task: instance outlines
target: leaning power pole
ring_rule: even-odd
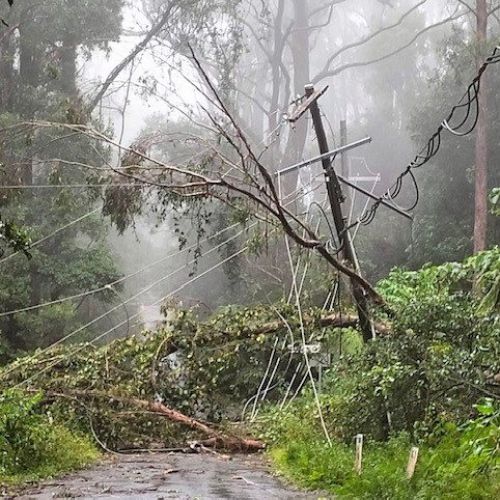
[[[306,99],[299,115],[303,114],[306,109],[310,111],[321,155],[325,155],[321,161],[324,170],[328,197],[339,242],[342,257],[353,269],[359,272],[359,266],[351,237],[347,227],[347,222],[343,215],[342,206],[345,200],[339,180],[333,166],[332,157],[326,155],[329,151],[328,143],[319,106],[317,101],[324,92],[315,92],[313,85],[309,84],[305,88]],[[360,326],[365,343],[372,340],[375,335],[365,291],[359,284],[351,279],[351,286],[358,313]]]

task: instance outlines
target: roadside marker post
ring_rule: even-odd
[[[355,470],[359,476],[362,472],[362,464],[363,442],[363,434],[357,434],[355,440],[356,438],[356,443],[355,464]]]
[[[408,479],[412,479],[413,475],[414,475],[417,462],[418,459],[419,449],[418,447],[412,447],[410,452],[409,459],[407,467],[407,477]]]

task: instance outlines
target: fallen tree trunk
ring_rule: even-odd
[[[261,441],[250,439],[243,439],[227,436],[223,439],[216,437],[210,438],[199,442],[199,444],[207,448],[220,449],[236,452],[252,452],[262,450],[266,447]]]
[[[89,390],[71,390],[65,393],[47,391],[44,393],[51,397],[79,398],[97,397],[107,399],[111,402],[115,401],[151,412],[166,418],[171,421],[207,435],[208,439],[199,443],[206,447],[215,447],[222,449],[233,451],[256,452],[265,449],[265,444],[261,441],[228,435],[214,429],[209,425],[186,415],[159,402],[154,402],[128,397],[119,396],[101,391]]]
[[[321,316],[319,323],[321,327],[326,327],[349,328],[354,328],[358,325],[359,321],[358,316],[354,315],[349,315],[329,314],[331,315]],[[384,323],[374,322],[374,327],[377,334],[382,335],[388,335],[390,332],[390,327]]]
[[[319,318],[309,317],[305,316],[303,319],[305,328],[316,326],[323,328],[327,327],[342,328],[354,328],[358,326],[359,320],[357,315],[349,314],[342,314],[332,313]],[[284,324],[282,320],[278,320],[264,324],[257,328],[251,330],[247,330],[241,333],[247,336],[254,336],[264,334],[271,334],[283,329]],[[390,329],[388,325],[381,323],[375,323],[374,327],[377,333],[381,335],[386,335],[390,333]]]

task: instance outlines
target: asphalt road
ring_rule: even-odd
[[[250,500],[285,499],[317,499],[322,496],[316,494],[300,492],[284,484],[270,473],[269,468],[261,458],[256,456],[237,456],[227,457],[209,454],[149,454],[145,455],[124,455],[113,457],[90,469],[69,475],[59,479],[45,482],[14,497],[24,499],[51,499],[72,498],[95,499],[146,499],[218,500],[227,499]]]

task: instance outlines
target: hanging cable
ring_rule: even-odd
[[[61,344],[95,323],[115,310],[123,306],[123,302],[98,317],[45,348],[37,352],[33,355],[23,359],[8,370],[0,373],[0,378],[4,377],[16,370],[28,362],[45,353],[51,349]],[[241,250],[233,254],[203,273],[195,277],[165,297],[154,303],[150,307],[154,306],[181,290],[186,286],[197,280],[248,250],[248,245]],[[127,303],[153,288],[153,287],[196,262],[196,257],[180,268],[154,282],[124,302]],[[219,249],[224,245],[240,236],[248,229],[258,224],[260,221],[256,221],[247,228],[239,232],[208,251],[203,255],[205,256]],[[140,315],[140,312],[127,318],[127,319],[93,340],[95,342]],[[291,203],[302,196],[307,193],[298,193],[296,197],[288,203]]]
[[[69,301],[94,295],[116,285],[121,283],[142,273],[161,263],[183,254],[197,248],[201,245],[217,238],[224,233],[242,224],[238,222],[229,226],[198,242],[175,252],[167,255],[130,274],[92,290],[44,303],[8,311],[0,313],[0,318],[24,312],[36,310]]]
[[[327,441],[330,447],[332,443],[323,415],[321,404],[312,372],[307,349],[307,343],[305,333],[305,329],[303,320],[301,303],[296,280],[296,272],[294,272],[294,267],[288,238],[285,239],[290,268],[294,277],[293,281],[296,299],[296,305],[299,317],[304,361],[307,368],[307,373],[310,379],[311,385],[321,424],[323,430]]]
[[[438,154],[442,144],[442,134],[445,130],[456,136],[462,137],[471,134],[477,126],[481,110],[479,108],[479,95],[483,74],[489,66],[500,62],[500,46],[497,46],[489,57],[483,63],[461,99],[452,109],[448,115],[441,123],[435,132],[414,159],[396,179],[394,183],[378,200],[373,203],[369,211],[348,227],[348,229],[358,224],[367,225],[373,221],[383,200],[389,200],[394,203],[394,199],[398,197],[402,190],[405,178],[409,175],[415,187],[416,197],[409,210],[413,210],[418,205],[420,196],[418,185],[412,170],[422,167]],[[457,112],[465,109],[464,115],[456,124],[451,123],[456,118]],[[462,130],[469,121],[473,115],[472,123],[466,129]]]
[[[185,288],[208,274],[221,267],[225,264],[248,250],[248,245],[242,249],[234,253],[225,259],[219,262],[202,273],[192,278],[178,287],[173,291],[153,303],[148,306],[153,307],[163,302]],[[58,364],[64,359],[74,356],[89,346],[89,344],[83,344],[76,349],[69,353],[65,354],[63,358],[59,358],[38,372],[14,386],[14,389],[29,383]],[[92,345],[96,342],[103,339],[108,335],[114,331],[127,323],[126,319],[92,340]],[[139,316],[142,312],[139,312],[129,317],[129,321]],[[4,375],[7,373],[3,373],[0,375]],[[36,354],[39,355],[40,351]]]
[[[140,296],[149,291],[162,282],[174,276],[183,270],[187,269],[196,262],[196,257],[185,264],[165,276],[161,277],[121,303],[115,306],[106,312],[100,315],[89,322],[76,329],[50,345],[29,357],[22,359],[8,370],[0,373],[0,378],[5,376],[11,373],[30,361],[54,348],[72,338],[76,335],[84,331],[111,313]],[[228,243],[239,237],[245,231],[242,230],[205,253],[204,256],[208,255],[218,250]],[[133,319],[141,314],[141,311],[128,317],[126,321],[119,325],[128,323]],[[112,331],[119,327],[115,326]]]

